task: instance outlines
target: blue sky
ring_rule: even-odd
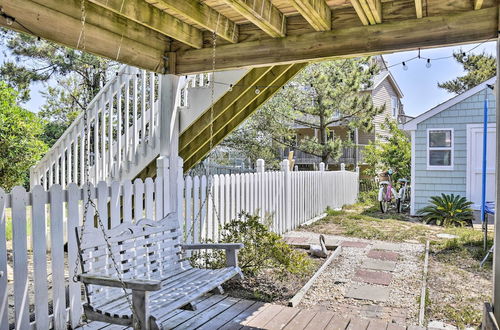
[[[397,65],[390,68],[404,95],[403,101],[405,112],[411,116],[415,116],[448,99],[453,95],[448,93],[444,90],[437,87],[437,83],[449,80],[463,74],[461,66],[455,62],[453,58],[431,61],[431,68],[425,68],[426,61],[416,59],[407,63],[408,70],[404,71],[401,65]],[[461,46],[430,49],[421,51],[421,56],[431,58],[437,58],[450,56],[455,51],[462,50],[467,51],[477,46],[477,44],[470,44]],[[32,111],[37,112],[44,101],[39,92],[43,86],[40,84],[36,84],[32,87],[31,100],[24,106]],[[389,66],[397,64],[416,56],[419,51],[410,51],[383,55]],[[486,53],[495,54],[495,42],[487,42],[480,45],[470,53],[480,53],[484,50]]]
[[[416,59],[407,63],[408,70],[404,71],[401,64],[390,68],[390,69],[404,95],[402,101],[406,114],[412,116],[416,116],[422,113],[453,96],[453,94],[448,93],[444,90],[437,87],[437,83],[447,81],[464,74],[461,66],[452,58],[431,61],[431,68],[426,68],[426,61],[421,59]],[[466,52],[479,44],[469,44],[456,47],[447,47],[425,50],[421,50],[421,56],[429,58],[438,58],[452,55],[454,51],[462,50]],[[384,55],[384,57],[389,66],[396,64],[416,56],[419,51],[410,51]],[[495,46],[497,42],[487,42],[480,45],[469,53],[478,54],[484,51],[489,54],[496,54]]]

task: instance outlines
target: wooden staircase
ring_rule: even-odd
[[[118,73],[98,94],[87,107],[89,133],[85,140],[83,114],[79,116],[42,159],[30,170],[30,185],[42,184],[47,190],[53,184],[67,185],[70,181],[82,185],[84,178],[84,154],[88,154],[90,158],[90,179],[93,184],[99,181],[123,180],[156,176],[156,160],[160,154],[160,146],[162,137],[160,112],[163,107],[172,107],[172,104],[161,104],[162,76],[124,65]],[[213,79],[211,73],[179,77],[173,106],[179,109],[179,154],[184,160],[184,171],[188,170],[202,160],[210,151],[210,145],[214,147],[218,144],[304,67],[306,63],[262,67],[246,70],[239,70],[216,72]],[[211,116],[211,85],[215,80],[214,95],[213,116]],[[211,142],[210,125],[213,125]]]

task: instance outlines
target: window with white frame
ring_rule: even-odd
[[[397,117],[399,111],[399,105],[398,98],[394,96],[392,96],[391,99],[391,105],[392,117],[395,118]]]
[[[427,145],[428,147],[428,164],[427,162],[428,169],[453,169],[453,129],[428,129]]]

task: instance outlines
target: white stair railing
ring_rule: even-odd
[[[159,103],[160,77],[153,73],[127,66],[123,66],[112,80],[108,82],[86,108],[88,127],[87,141],[84,141],[84,118],[83,113],[77,118],[39,162],[38,164],[31,168],[31,186],[41,184],[47,189],[54,184],[60,184],[64,187],[71,182],[81,185],[84,181],[85,168],[84,155],[88,153],[90,162],[89,177],[92,183],[103,181],[130,179],[130,175],[136,175],[144,166],[145,160],[150,161],[157,157],[159,146]],[[182,79],[187,82],[192,79]]]
[[[69,183],[76,183],[81,186],[84,181],[85,168],[84,155],[88,154],[90,163],[89,178],[91,183],[131,180],[160,154],[160,128],[159,117],[161,82],[161,76],[128,66],[123,66],[117,73],[102,89],[87,106],[88,134],[84,135],[84,117],[82,112],[45,155],[30,171],[30,186],[41,185],[47,189],[54,184],[60,184],[64,187]],[[210,106],[210,87],[212,83],[212,74],[206,73],[186,76],[179,79],[175,104],[181,108],[180,119],[180,129],[186,128]],[[215,99],[226,93],[231,83],[235,83],[245,74],[247,70],[236,70],[216,73],[217,80],[223,83],[215,85]]]

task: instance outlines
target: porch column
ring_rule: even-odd
[[[163,193],[164,201],[163,205],[164,215],[177,211],[177,193],[179,165],[178,147],[179,145],[179,114],[178,110],[179,106],[177,98],[177,94],[180,83],[182,83],[184,78],[182,79],[175,75],[168,74],[161,76],[160,80],[159,115],[160,130],[159,134],[160,138],[160,148],[158,165],[157,170],[158,175],[162,176],[166,179],[163,183]]]
[[[500,126],[500,34],[497,38],[497,56],[496,60],[497,66],[497,74],[494,92],[496,97],[495,101],[496,107],[496,153],[495,176],[495,186],[496,190],[495,199],[495,211],[494,240],[493,269],[493,301],[494,315],[496,320],[500,320],[500,229],[498,225],[500,220],[498,209],[500,205],[500,136],[498,129]]]

